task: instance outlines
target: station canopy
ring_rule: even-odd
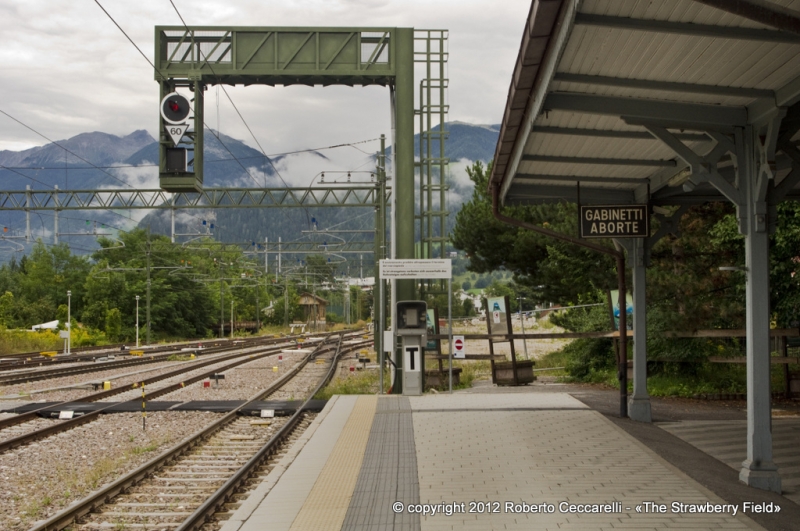
[[[534,0],[513,74],[490,182],[499,188],[503,204],[526,204],[566,201],[587,204],[619,204],[644,203],[674,205],[726,199],[711,182],[689,183],[691,165],[653,131],[663,131],[702,157],[727,138],[748,125],[761,132],[771,123],[778,129],[766,133],[775,145],[771,186],[780,192],[778,200],[800,198],[800,168],[792,174],[792,165],[800,166],[797,145],[800,111],[800,1],[726,0],[661,0],[654,2],[635,0]],[[727,153],[717,160],[716,172],[735,186],[734,157]]]

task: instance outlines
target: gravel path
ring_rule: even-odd
[[[114,369],[102,370],[95,372],[67,376],[28,383],[5,386],[0,386],[0,395],[4,396],[23,395],[37,391],[46,390],[46,392],[36,393],[32,395],[37,401],[58,401],[77,400],[96,391],[81,389],[59,389],[84,384],[91,382],[112,380],[114,387],[127,386],[153,376],[159,371],[168,372],[184,363],[188,368],[197,362],[232,354],[229,352],[216,354],[200,355],[197,360],[173,361],[156,362],[139,366],[131,366]],[[246,348],[242,352],[251,352],[265,347]]]
[[[3,481],[0,490],[0,531],[28,529],[34,521],[46,518],[127,471],[131,470],[157,455],[158,450],[162,450],[218,418],[221,414],[205,412],[151,412],[147,418],[147,430],[143,432],[141,415],[137,413],[102,414],[99,419],[69,431],[0,455],[0,477]]]
[[[187,366],[187,370],[182,374],[165,379],[147,386],[147,389],[152,391],[158,389],[174,384],[179,383],[194,376],[225,366],[233,362],[233,360],[227,360],[194,369],[190,366]],[[141,397],[141,390],[132,388],[131,390],[123,393],[105,398],[100,402],[117,402],[122,401],[135,400]],[[180,400],[180,398],[170,398],[174,393],[157,398],[159,400]],[[198,382],[198,385],[202,386],[202,382]],[[277,360],[277,352],[274,356]],[[268,358],[272,358],[273,356],[268,356]]]
[[[225,379],[220,380],[217,388],[212,380],[209,387],[203,387],[203,380],[158,398],[161,401],[223,400],[244,400],[252,396],[260,389],[264,389],[291,369],[304,358],[305,354],[280,354],[283,358],[282,362],[278,361],[278,354],[251,362],[224,372]],[[273,372],[273,367],[278,367],[278,372]]]
[[[94,391],[91,387],[87,389],[55,389],[59,388],[82,385],[88,386],[90,382],[111,380],[114,385],[130,384],[143,378],[151,377],[157,371],[173,368],[182,364],[189,364],[189,361],[165,361],[140,365],[87,373],[72,375],[27,383],[23,383],[5,386],[0,386],[0,394],[5,397],[20,395],[29,395],[38,400],[54,401],[59,400],[75,400]],[[57,396],[67,398],[53,398]]]
[[[256,393],[259,389],[263,389],[302,359],[303,355],[297,354],[283,354],[284,362],[278,362],[279,353],[252,362],[225,372],[226,379],[220,381],[220,388],[209,387],[204,389],[202,381],[158,398],[159,401],[222,400],[244,400]],[[0,440],[7,440],[42,428],[49,423],[60,421],[47,419],[37,419],[0,430]],[[151,385],[147,389],[154,390],[172,384],[214,367],[212,364]],[[141,395],[140,388],[131,390],[108,398],[102,402],[117,402],[140,399]],[[272,372],[272,366],[279,366],[279,373]],[[230,362],[226,361],[219,364],[221,366]]]
[[[573,339],[527,339],[514,341],[515,351],[519,360],[525,357],[525,347],[530,359],[538,359],[569,344]],[[487,329],[485,321],[475,325],[468,323],[454,325],[454,334],[487,334]],[[527,334],[546,333],[564,333],[564,329],[552,325],[537,327],[533,320],[526,319],[524,327]],[[466,340],[466,354],[489,354],[489,340],[473,340]],[[510,342],[504,342],[493,345],[495,354],[510,355]],[[522,333],[518,320],[512,323],[514,333]],[[448,354],[447,340],[443,340],[442,345],[442,354]]]

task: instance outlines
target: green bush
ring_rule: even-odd
[[[615,356],[613,350],[613,343],[611,339],[578,339],[565,346],[562,351],[566,358],[566,371],[572,378],[583,381],[588,381],[591,374],[600,371],[607,371],[613,369],[615,365]]]
[[[605,338],[597,339],[578,339],[565,346],[560,352],[560,357],[565,360],[566,371],[572,379],[582,381],[589,381],[606,380],[609,372],[615,374],[616,357],[613,348],[613,340]],[[553,324],[572,332],[601,332],[610,330],[610,318],[606,305],[572,309],[564,311],[557,311],[549,314],[549,321]]]

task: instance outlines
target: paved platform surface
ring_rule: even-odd
[[[747,422],[742,420],[730,421],[688,421],[665,423],[657,423],[658,426],[726,464],[738,472],[747,453],[746,435],[747,431]],[[796,503],[800,503],[800,418],[774,418],[772,422],[773,444],[773,460],[778,467],[781,478],[783,495]]]
[[[409,397],[335,396],[257,490],[224,526],[221,531],[304,530],[360,531],[399,530],[540,529],[544,530],[667,529],[765,529],[744,514],[742,500],[724,500],[671,464],[612,421],[566,393],[485,393]],[[691,509],[722,512],[695,514]]]

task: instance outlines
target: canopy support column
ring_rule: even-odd
[[[652,422],[650,398],[647,389],[646,307],[646,275],[645,246],[643,238],[637,238],[632,242],[633,252],[632,268],[633,288],[633,393],[629,400],[629,416],[632,420],[648,423]]]
[[[738,206],[740,219],[744,218],[744,224],[740,229],[745,235],[746,271],[746,327],[747,389],[747,457],[742,466],[739,477],[746,485],[781,493],[781,478],[772,456],[770,356],[769,324],[769,240],[766,196],[768,175],[758,167],[757,141],[752,127],[746,127],[736,139],[742,138],[738,161],[739,185],[743,189],[745,204]]]

